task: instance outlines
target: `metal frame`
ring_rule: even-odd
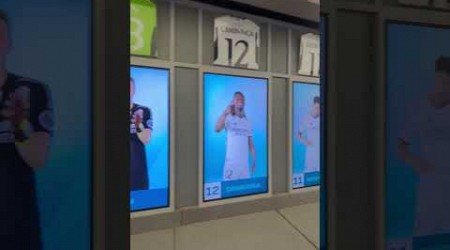
[[[157,63],[146,58],[138,57],[131,57],[130,66],[134,66],[150,68],[156,68],[165,69],[169,71],[169,207],[150,209],[133,212],[130,213],[130,217],[131,219],[149,216],[157,214],[173,212],[175,211],[175,144],[175,100],[174,95],[175,91],[174,76],[174,71],[173,67],[168,67],[163,63]]]
[[[320,79],[315,77],[310,78],[308,77],[300,77],[298,78],[291,78],[289,83],[288,94],[288,98],[289,102],[288,109],[289,114],[288,115],[288,137],[289,135],[288,142],[288,164],[289,170],[288,175],[289,179],[288,183],[289,193],[300,193],[312,191],[320,190],[320,183],[317,185],[302,187],[293,189],[292,179],[293,177],[293,141],[292,137],[293,127],[293,112],[294,108],[293,103],[293,89],[295,83],[299,83],[312,85],[316,85],[322,87],[320,84]]]
[[[326,245],[328,233],[326,223],[328,219],[327,202],[327,181],[328,175],[326,167],[328,159],[326,158],[328,152],[327,148],[328,128],[327,120],[328,114],[328,102],[327,98],[328,82],[328,50],[329,42],[327,41],[329,29],[329,20],[328,14],[320,13],[320,22],[324,21],[324,29],[320,29],[321,31],[321,39],[323,35],[325,39],[321,40],[321,45],[324,49],[321,48],[321,53],[325,54],[320,58],[325,60],[320,65],[325,67],[320,71],[325,73],[325,76],[321,78],[321,96],[325,97],[322,102],[323,104],[321,115],[321,118],[326,122],[322,122],[321,127],[321,144],[321,158],[322,160],[320,168],[321,168],[321,176],[320,183],[321,187],[320,194],[320,216],[319,245],[320,249],[326,249]]]
[[[198,203],[199,207],[208,207],[232,203],[272,197],[272,166],[271,162],[272,158],[272,148],[271,143],[272,139],[271,132],[271,123],[272,103],[270,95],[272,91],[271,90],[270,78],[261,73],[250,70],[240,70],[225,68],[216,68],[207,70],[201,69],[199,71],[199,112],[200,116],[199,131],[199,164],[198,187]],[[267,145],[268,154],[267,161],[267,192],[265,193],[222,199],[211,201],[204,201],[203,190],[204,192],[204,142],[204,113],[204,75],[205,73],[219,74],[240,77],[252,77],[256,78],[267,79],[267,96],[268,100],[267,107]]]

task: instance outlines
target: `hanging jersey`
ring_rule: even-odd
[[[300,64],[299,62],[300,68],[297,74],[319,77],[320,75],[320,36],[310,33],[307,34],[303,34],[301,38],[300,49]]]
[[[155,44],[157,24],[157,9],[156,4],[151,1],[147,0],[131,0],[130,13],[130,55],[147,56],[157,57]]]
[[[260,27],[255,23],[250,20],[228,16],[224,16],[215,19],[214,42],[215,40],[215,57],[214,64],[218,65],[239,67],[253,69],[259,69],[258,61],[258,53],[260,45]]]

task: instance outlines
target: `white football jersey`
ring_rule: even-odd
[[[225,122],[225,128],[227,133],[226,148],[226,153],[224,171],[224,180],[228,181],[231,180],[250,178],[249,173],[249,139],[252,135],[252,126],[249,120],[245,117],[241,118],[237,116],[227,115]]]
[[[312,145],[306,146],[305,159],[305,166],[304,173],[315,172],[320,171],[320,117],[316,118],[312,117],[311,115],[307,115],[300,123],[299,132],[305,135],[308,141],[310,141]]]
[[[440,233],[450,233],[450,199],[448,199],[448,193],[442,190],[450,190],[450,156],[449,152],[450,144],[450,136],[448,132],[450,125],[450,105],[440,109],[433,108],[428,100],[424,99],[409,105],[399,137],[410,144],[414,155],[429,163],[433,168],[430,172],[419,175],[419,180],[416,192],[415,225],[414,232],[415,236],[422,236]]]
[[[301,39],[300,48],[300,57],[299,55],[300,60],[299,64],[300,68],[298,74],[312,76],[319,77],[320,73],[320,37],[315,34],[310,33],[302,35]]]
[[[214,41],[216,47],[214,65],[233,66],[254,69],[258,69],[259,67],[257,60],[259,48],[260,48],[260,27],[255,23],[250,20],[227,16],[215,18]]]

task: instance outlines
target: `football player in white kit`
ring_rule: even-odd
[[[252,157],[251,172],[253,173],[256,168],[256,153],[252,135],[252,126],[246,115],[244,110],[245,102],[244,94],[240,92],[236,92],[230,105],[225,110],[219,118],[216,124],[215,130],[219,133],[225,128],[227,134],[226,145],[226,153],[224,166],[223,179],[226,181],[236,180],[250,178],[249,159],[249,153]]]
[[[411,112],[407,118],[402,133],[398,139],[398,149],[400,158],[407,164],[415,169],[419,177],[419,183],[417,189],[414,236],[417,237],[438,234],[446,234],[450,233],[450,200],[448,194],[450,190],[450,57],[441,57],[436,61],[435,68],[435,81],[434,88],[430,94],[412,107]]]
[[[303,119],[300,123],[297,135],[298,140],[306,147],[305,166],[304,173],[316,172],[320,170],[320,97],[316,96],[313,100],[313,107],[311,111]]]

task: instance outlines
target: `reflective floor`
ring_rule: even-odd
[[[131,236],[131,250],[138,250],[249,250],[311,250],[318,249],[319,235],[319,203],[296,206],[295,207],[240,216],[205,222],[192,224],[171,229],[158,231],[135,235]]]

